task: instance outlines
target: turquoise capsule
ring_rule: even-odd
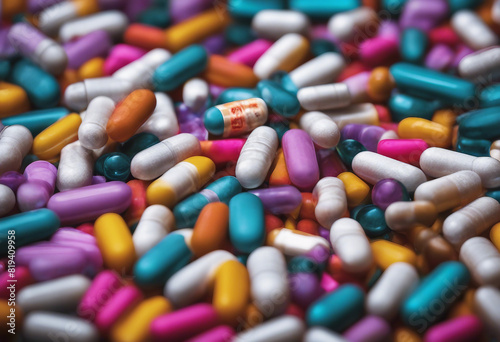
[[[257,83],[257,88],[260,94],[260,96],[273,111],[279,115],[289,118],[294,116],[298,114],[301,107],[299,102],[296,96],[288,92],[277,83],[268,80],[264,80]]]
[[[339,13],[352,10],[357,8],[361,6],[361,1],[359,0],[328,1],[322,0],[290,0],[289,5],[290,9],[302,12],[308,16],[314,19],[321,20],[328,20],[332,16]]]
[[[351,168],[353,159],[358,153],[362,152],[367,150],[361,143],[353,139],[342,140],[337,146],[336,149],[340,158],[345,165]]]
[[[358,205],[350,210],[350,218],[354,219],[355,220],[357,215],[361,209],[369,205]]]
[[[250,253],[257,248],[263,245],[265,240],[264,208],[260,199],[256,196],[250,193],[240,193],[233,197],[229,203],[229,237],[232,244],[238,251],[245,253]]]
[[[280,143],[284,134],[290,129],[290,125],[289,121],[278,116],[274,116],[270,118],[269,126],[275,130],[278,136]],[[278,119],[273,119],[275,118],[280,118]]]
[[[167,6],[165,4],[161,5],[153,6],[141,12],[137,17],[137,21],[143,24],[160,28],[166,28],[170,23],[170,17],[167,11]]]
[[[410,63],[421,64],[425,56],[429,41],[427,34],[423,31],[419,29],[415,28],[408,28],[403,31],[401,35],[400,44],[400,54],[403,60]]]
[[[486,196],[493,198],[499,202],[500,204],[500,188],[496,188],[498,189],[493,189],[486,192],[485,195]]]
[[[306,321],[308,326],[322,326],[337,332],[342,332],[361,318],[364,313],[364,292],[357,286],[349,284],[345,284],[340,286],[335,290],[325,295],[313,303],[306,312]]]
[[[379,237],[390,232],[390,229],[387,225],[385,220],[384,211],[380,208],[375,205],[372,204],[363,206],[360,210],[355,213],[354,219],[359,222],[366,234],[370,238],[374,238]]]
[[[403,303],[401,307],[401,317],[404,323],[411,327],[419,333],[423,333],[426,330],[434,323],[441,319],[452,305],[466,290],[470,281],[470,275],[465,265],[457,261],[448,261],[442,263],[423,279],[419,285],[409,296]]]
[[[11,66],[11,64],[9,60],[7,60],[3,59],[5,60],[0,60],[0,80],[5,80],[7,77],[9,73]]]
[[[128,180],[130,176],[130,165],[131,161],[129,157],[123,153],[117,152],[113,152],[105,154],[98,158],[95,164],[95,174],[104,176],[107,181],[120,181],[124,182]]]
[[[478,157],[490,157],[490,152],[491,143],[489,140],[481,139],[472,139],[465,137],[460,136],[457,138],[456,151],[459,152],[471,155]]]
[[[433,70],[407,63],[396,63],[390,67],[390,72],[394,79],[399,90],[416,96],[434,100],[441,100],[446,103],[451,105],[464,106],[475,102],[475,86],[473,83],[460,78]]]
[[[399,122],[408,117],[417,117],[431,120],[435,111],[443,107],[443,105],[440,101],[436,100],[431,101],[406,94],[398,93],[393,93],[390,97],[388,106],[390,110],[393,121]]]
[[[227,42],[234,45],[238,46],[242,46],[247,44],[253,41],[257,38],[250,25],[234,23],[229,25],[224,32],[224,36]]]
[[[124,143],[120,148],[121,152],[125,154],[131,159],[138,153],[145,149],[150,147],[156,144],[160,141],[155,135],[150,133],[143,132],[135,135]]]
[[[185,241],[184,236],[174,232],[165,237],[142,256],[136,263],[134,267],[134,282],[140,286],[145,287],[158,287],[163,286],[170,277],[176,272],[188,264],[193,255]]]
[[[156,69],[153,75],[153,83],[156,91],[170,91],[175,89],[191,78],[194,77],[205,70],[208,62],[208,53],[202,45],[194,44],[182,50],[175,54],[168,60]]]
[[[312,55],[316,57],[324,53],[331,52],[341,53],[339,47],[329,40],[319,38],[317,39],[313,39],[311,42],[310,50],[311,50]]]
[[[32,135],[35,136],[48,127],[69,113],[67,109],[63,107],[57,107],[55,108],[38,110],[27,112],[2,119],[1,122],[5,125],[20,125],[24,126],[29,129]]]
[[[60,98],[60,88],[58,83],[54,77],[34,64],[26,60],[20,60],[19,62],[15,63],[10,74],[9,81],[18,85],[25,90],[31,103],[37,108],[50,108],[55,107],[58,105]]]
[[[271,80],[277,83],[285,90],[296,97],[298,90],[299,90],[297,86],[296,86],[287,72],[281,70],[276,72],[271,76]]]
[[[456,118],[459,125],[459,133],[460,137],[465,137],[473,139],[480,139],[495,140],[500,137],[500,133],[498,129],[500,126],[500,107],[492,107],[469,112]]]
[[[242,191],[242,188],[238,180],[232,176],[226,176],[214,181],[201,191],[188,197],[176,205],[173,211],[175,218],[177,228],[183,228],[194,227],[199,214],[206,204],[219,201],[228,204],[231,198]]]
[[[6,255],[9,250],[10,241],[14,241],[13,245],[17,248],[49,238],[60,226],[60,221],[57,215],[51,210],[44,208],[13,215],[0,219],[0,254]],[[8,238],[12,236],[15,238]],[[9,234],[13,232],[15,234]]]
[[[483,0],[448,0],[448,4],[450,9],[451,14],[452,14],[460,10],[467,9],[473,9],[483,3]]]
[[[483,108],[498,106],[500,106],[500,84],[495,84],[490,86],[483,89],[479,94],[479,99],[480,107]]]
[[[246,265],[249,255],[243,254],[241,254],[237,256],[237,260],[241,263],[246,266]]]
[[[259,92],[255,89],[245,88],[228,88],[221,93],[217,99],[215,105],[223,104],[225,103],[237,101],[251,99],[249,98],[254,98],[259,96]]]
[[[229,0],[227,7],[230,13],[232,18],[237,19],[241,21],[250,22],[254,15],[262,10],[269,9],[286,9],[286,0]]]
[[[381,6],[383,10],[388,11],[391,16],[398,16],[400,15],[402,11],[404,6],[408,0],[382,0]]]
[[[293,274],[298,273],[313,273],[320,277],[325,268],[324,264],[320,264],[309,258],[305,256],[297,256],[292,258],[289,262],[287,266],[289,273]]]

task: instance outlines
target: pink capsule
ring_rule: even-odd
[[[436,70],[440,71],[445,70],[450,66],[453,61],[455,54],[454,50],[447,45],[443,44],[435,44],[432,48],[428,53],[425,60],[425,65],[427,68]]]
[[[9,287],[12,280],[16,280],[15,284],[16,292],[20,291],[22,288],[35,282],[30,273],[28,268],[24,266],[20,266],[16,265],[14,274],[14,278],[11,278],[11,272],[5,272],[0,275],[0,298],[7,300],[10,296],[10,291]]]
[[[368,83],[371,73],[370,71],[365,71],[356,74],[348,78],[343,81],[347,86],[351,97],[351,103],[357,103],[364,102],[368,100],[368,96],[367,91]]]
[[[122,284],[121,280],[118,274],[111,270],[102,270],[94,279],[82,298],[77,310],[78,315],[83,318],[90,321],[94,321],[97,314],[113,295],[121,288]]]
[[[429,147],[427,143],[420,139],[386,139],[379,142],[377,148],[377,153],[398,160],[418,167],[421,154]]]
[[[233,328],[229,326],[225,325],[221,325],[216,327],[194,337],[185,342],[208,342],[206,341],[215,342],[226,342],[232,340],[232,337],[235,336],[235,332]]]
[[[367,316],[362,319],[349,328],[343,335],[348,341],[353,342],[365,342],[363,341],[381,342],[388,341],[390,338],[391,328],[388,322],[384,319],[380,317],[376,316]]]
[[[137,47],[125,44],[118,44],[113,47],[110,51],[108,56],[105,61],[104,66],[104,74],[108,76],[112,75],[116,71],[128,64],[138,59],[144,55],[147,51]]]
[[[45,207],[50,197],[54,194],[57,172],[57,167],[46,161],[35,161],[27,166],[23,175],[26,177],[27,181],[20,185],[17,191],[17,198],[19,209],[24,212]]]
[[[465,316],[461,316],[438,324],[430,328],[424,336],[424,342],[442,342],[465,341],[477,341],[481,339],[481,334],[483,329],[483,325],[480,319],[473,315],[469,315]]]
[[[272,42],[262,39],[257,39],[243,46],[229,54],[227,58],[231,61],[244,64],[252,68],[256,62],[273,44]]]
[[[347,169],[340,159],[340,158],[335,150],[327,149],[321,149],[316,153],[320,171],[321,178],[326,177],[337,177],[340,173],[348,171]]]
[[[293,184],[303,191],[311,190],[319,180],[319,166],[316,158],[316,154],[313,142],[309,135],[305,131],[298,129],[292,129],[283,134],[282,143],[285,160],[290,179]]]
[[[394,60],[398,56],[399,50],[398,41],[394,39],[377,36],[377,37],[365,40],[360,46],[359,56],[361,61],[366,65],[373,67],[381,65],[385,65],[389,62]]]
[[[335,290],[340,284],[330,276],[327,272],[323,272],[320,283],[321,288],[327,293]]]
[[[242,148],[245,143],[246,139],[226,139],[222,140],[202,141],[200,143],[202,151],[202,155],[209,158],[216,164],[224,164],[230,162],[236,162],[240,154]]]

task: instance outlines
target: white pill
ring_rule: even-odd
[[[164,238],[174,227],[174,216],[170,209],[162,205],[152,205],[147,207],[143,213],[133,234],[133,242],[138,259],[142,256]]]
[[[368,314],[379,316],[390,321],[396,316],[403,301],[413,290],[417,285],[419,281],[419,275],[415,268],[410,264],[403,262],[397,262],[392,264],[385,270],[367,295],[366,308]]]
[[[315,143],[321,147],[326,148],[332,148],[336,146],[340,139],[340,131],[336,123],[327,115],[321,112],[314,111],[312,112],[308,112],[302,115],[299,122],[300,128],[307,132]]]
[[[157,92],[155,93],[156,101],[156,106],[154,111],[145,123],[138,129],[137,133],[145,132],[153,134],[161,140],[164,140],[173,136],[179,131],[179,127],[173,103],[169,96],[163,93]]]
[[[378,27],[378,16],[372,8],[368,7],[359,7],[359,8],[337,14],[331,17],[328,23],[328,29],[333,36],[344,42],[356,40],[360,41],[365,39],[368,34],[375,34]]]
[[[329,329],[321,327],[310,327],[306,332],[304,336],[303,342],[320,342],[318,341],[325,342],[349,342],[343,336]]]
[[[251,293],[254,304],[265,317],[271,317],[283,314],[288,306],[290,294],[287,267],[284,257],[280,251],[273,247],[265,246],[255,249],[249,256],[246,264],[251,281]]]
[[[339,109],[325,111],[325,114],[329,116],[337,125],[341,129],[348,124],[357,124],[378,125],[379,123],[378,113],[375,106],[370,103],[362,103]]]
[[[496,24],[500,24],[500,2],[499,0],[495,0],[492,7],[491,15],[493,20]]]
[[[447,217],[443,223],[443,234],[446,239],[447,240],[458,249],[468,239],[481,234],[486,230],[496,223],[500,222],[500,203],[496,200],[490,197],[482,197],[475,200],[464,207],[456,211]]]
[[[0,217],[1,217],[9,213],[14,207],[16,203],[16,197],[14,193],[11,188],[7,187],[6,185],[0,184]]]
[[[109,35],[115,39],[119,39],[125,31],[129,22],[127,16],[121,11],[114,10],[112,11],[106,11],[72,20],[62,25],[59,30],[59,37],[62,42],[67,42],[76,37],[83,36],[94,31],[101,30],[107,31]]]
[[[31,149],[33,141],[33,138],[30,131],[26,127],[19,125],[13,125],[11,126],[7,126],[0,130],[0,175],[8,171],[17,171],[21,166],[23,158],[26,156]]]
[[[435,205],[438,212],[440,212],[470,203],[472,201],[480,196],[483,191],[479,175],[472,171],[460,171],[449,175],[445,176],[423,183],[415,190],[414,199],[417,201],[427,201],[431,202]]]
[[[472,275],[473,279],[480,285],[488,285],[500,287],[500,254],[491,241],[483,237],[472,237],[463,243],[462,247],[460,249],[459,258],[467,267]]]
[[[106,145],[108,138],[106,127],[109,119],[115,108],[115,102],[110,98],[103,96],[98,96],[92,100],[89,104],[84,117],[78,131],[78,137],[82,146],[88,149],[98,149]]]
[[[500,47],[494,46],[495,47],[486,48],[468,55],[461,59],[458,66],[458,72],[461,77],[473,80],[487,80],[492,75],[498,74],[498,70],[500,69]]]
[[[339,218],[332,226],[330,232],[330,240],[334,251],[338,256],[342,262],[342,267],[349,272],[363,272],[368,270],[373,264],[373,256],[370,244],[361,225],[355,220],[348,218]]]
[[[184,104],[194,112],[197,113],[204,107],[210,94],[209,89],[208,83],[204,80],[199,78],[194,78],[189,80],[184,84],[182,94]]]
[[[188,306],[201,298],[208,290],[209,285],[218,267],[225,262],[229,260],[237,260],[234,255],[226,251],[220,250],[216,250],[201,257],[183,268],[172,276],[165,285],[164,290],[164,294],[176,308]]]
[[[341,108],[349,106],[351,103],[351,95],[346,83],[332,83],[334,84],[329,84],[306,87],[299,90],[297,94],[297,97],[302,107],[308,110],[321,110]]]
[[[285,342],[301,342],[306,329],[306,327],[303,321],[295,316],[289,315],[283,315],[285,316],[278,317],[265,322],[237,335],[234,339],[235,342],[256,342],[260,341]]]
[[[393,178],[402,183],[409,192],[413,192],[421,184],[427,181],[425,174],[418,168],[406,163],[369,151],[364,151],[357,154],[352,161],[352,169],[357,176],[374,185],[380,180],[388,178]]]
[[[461,39],[471,48],[477,50],[492,46],[498,43],[498,37],[488,26],[482,19],[481,17],[471,10],[460,10],[453,15],[451,19],[451,26]]]
[[[289,33],[295,33],[308,36],[310,28],[310,22],[307,16],[300,12],[289,10],[273,10],[269,9],[260,11],[253,17],[251,25],[253,30],[257,35],[259,37],[271,40],[276,40]]]
[[[342,217],[347,210],[347,201],[344,183],[339,179],[335,177],[325,177],[320,180],[313,189],[313,195],[317,202],[315,209],[315,215],[318,222],[324,227],[331,227],[336,220]]]
[[[38,16],[38,27],[45,33],[51,36],[56,35],[61,26],[65,23],[71,20],[79,17],[78,9],[78,4],[72,1],[63,1],[46,8],[41,11]]]
[[[247,139],[240,153],[236,166],[235,173],[236,177],[243,187],[249,189],[256,188],[263,183],[275,157],[279,142],[277,134],[275,130],[266,126],[261,126],[252,131],[250,135]]]
[[[346,63],[342,55],[334,52],[326,52],[312,59],[298,67],[289,73],[290,78],[298,89],[306,87],[318,85],[333,82],[336,80],[345,67]]]
[[[194,135],[187,133],[181,133],[160,142],[140,152],[134,156],[131,162],[131,173],[135,178],[143,180],[151,180],[156,178],[163,174],[184,159],[201,154],[201,149],[199,141]]]
[[[30,342],[47,342],[60,341],[83,342],[99,342],[99,333],[96,327],[86,320],[73,316],[50,312],[42,311],[38,311],[29,314],[24,320],[22,330],[23,341]]]
[[[319,236],[298,234],[289,229],[284,228],[282,229],[276,229],[267,235],[267,244],[280,250],[284,254],[288,256],[293,256],[304,255],[314,250],[316,247],[321,246],[328,251],[331,249],[327,240]]]
[[[435,206],[433,203],[426,201],[399,201],[391,203],[386,209],[385,214],[385,220],[387,224],[392,230],[404,232],[412,228],[417,224],[421,224],[425,226],[431,226],[437,218],[437,211]]]
[[[94,160],[92,151],[82,147],[80,141],[76,141],[67,145],[62,149],[57,173],[56,186],[59,191],[63,191],[91,185],[93,173]]]
[[[489,331],[500,341],[500,310],[497,308],[500,308],[500,289],[490,286],[483,286],[475,291],[474,298],[474,310],[482,320],[488,328]]]

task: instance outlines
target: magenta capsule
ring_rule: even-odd
[[[326,177],[337,177],[340,173],[348,171],[344,164],[342,162],[336,150],[328,149],[321,149],[316,152],[317,159],[320,170],[321,178]]]
[[[121,213],[127,209],[131,203],[132,195],[131,189],[127,184],[117,181],[83,187],[58,193],[52,196],[47,204],[47,208],[51,209],[59,216],[62,225],[70,225],[95,220],[101,215],[107,213]]]
[[[246,139],[225,139],[223,140],[200,141],[202,151],[202,155],[209,158],[216,164],[224,164],[230,162],[236,163],[240,154],[242,148],[246,141]]]
[[[330,276],[327,272],[323,272],[320,283],[321,288],[327,293],[333,291],[340,286],[340,284]]]
[[[246,65],[252,68],[256,62],[274,43],[263,39],[257,39],[235,50],[226,57],[231,61],[237,63],[241,63]]]
[[[10,296],[10,291],[9,287],[12,282],[12,280],[16,280],[15,285],[16,292],[19,291],[26,286],[31,284],[35,281],[30,274],[29,269],[24,266],[20,266],[16,265],[14,276],[14,278],[11,278],[11,272],[4,272],[0,274],[0,298],[7,300]]]
[[[424,336],[424,340],[427,342],[466,341],[477,341],[481,340],[481,336],[483,329],[483,325],[480,319],[473,315],[466,315],[442,322],[431,327]]]
[[[272,187],[263,189],[259,189],[248,191],[257,196],[261,200],[265,210],[277,215],[282,214],[289,214],[293,212],[300,205],[302,201],[302,196],[299,190],[292,186],[284,185],[286,186]]]
[[[146,51],[140,48],[133,46],[125,44],[116,44],[110,51],[108,56],[105,61],[104,66],[104,75],[111,76],[115,72],[126,65],[140,58],[147,53]]]
[[[8,187],[14,192],[16,192],[20,185],[26,181],[26,179],[24,175],[16,171],[7,171],[0,176],[0,184],[4,185]]]
[[[291,182],[301,190],[311,190],[319,180],[319,166],[316,158],[316,154],[313,142],[309,135],[305,131],[298,129],[291,129],[284,134],[282,140],[283,151],[287,168]]]
[[[78,315],[83,318],[90,321],[94,321],[97,314],[113,295],[122,287],[122,283],[120,277],[115,271],[109,270],[104,270],[97,274],[90,286],[85,293],[81,300],[77,310]]]
[[[24,173],[26,180],[17,190],[17,200],[20,211],[28,211],[45,207],[51,196],[53,195],[55,188],[57,173],[57,167],[46,161],[35,161],[27,166]]]
[[[234,329],[232,327],[225,325],[221,325],[216,327],[194,337],[185,342],[204,342],[208,341],[213,342],[224,342],[231,341],[235,333]]]
[[[112,45],[111,39],[108,33],[103,30],[96,30],[74,40],[72,40],[64,44],[64,49],[68,57],[68,67],[71,69],[77,69],[89,60],[93,58],[106,56]]]
[[[427,143],[420,139],[387,139],[379,141],[377,148],[377,153],[415,166],[419,167],[419,162],[421,154],[429,147]]]

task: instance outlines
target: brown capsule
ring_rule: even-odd
[[[389,99],[391,93],[395,86],[395,82],[387,67],[376,67],[371,73],[369,78],[368,83],[367,91],[369,96],[375,101],[383,102]]]

